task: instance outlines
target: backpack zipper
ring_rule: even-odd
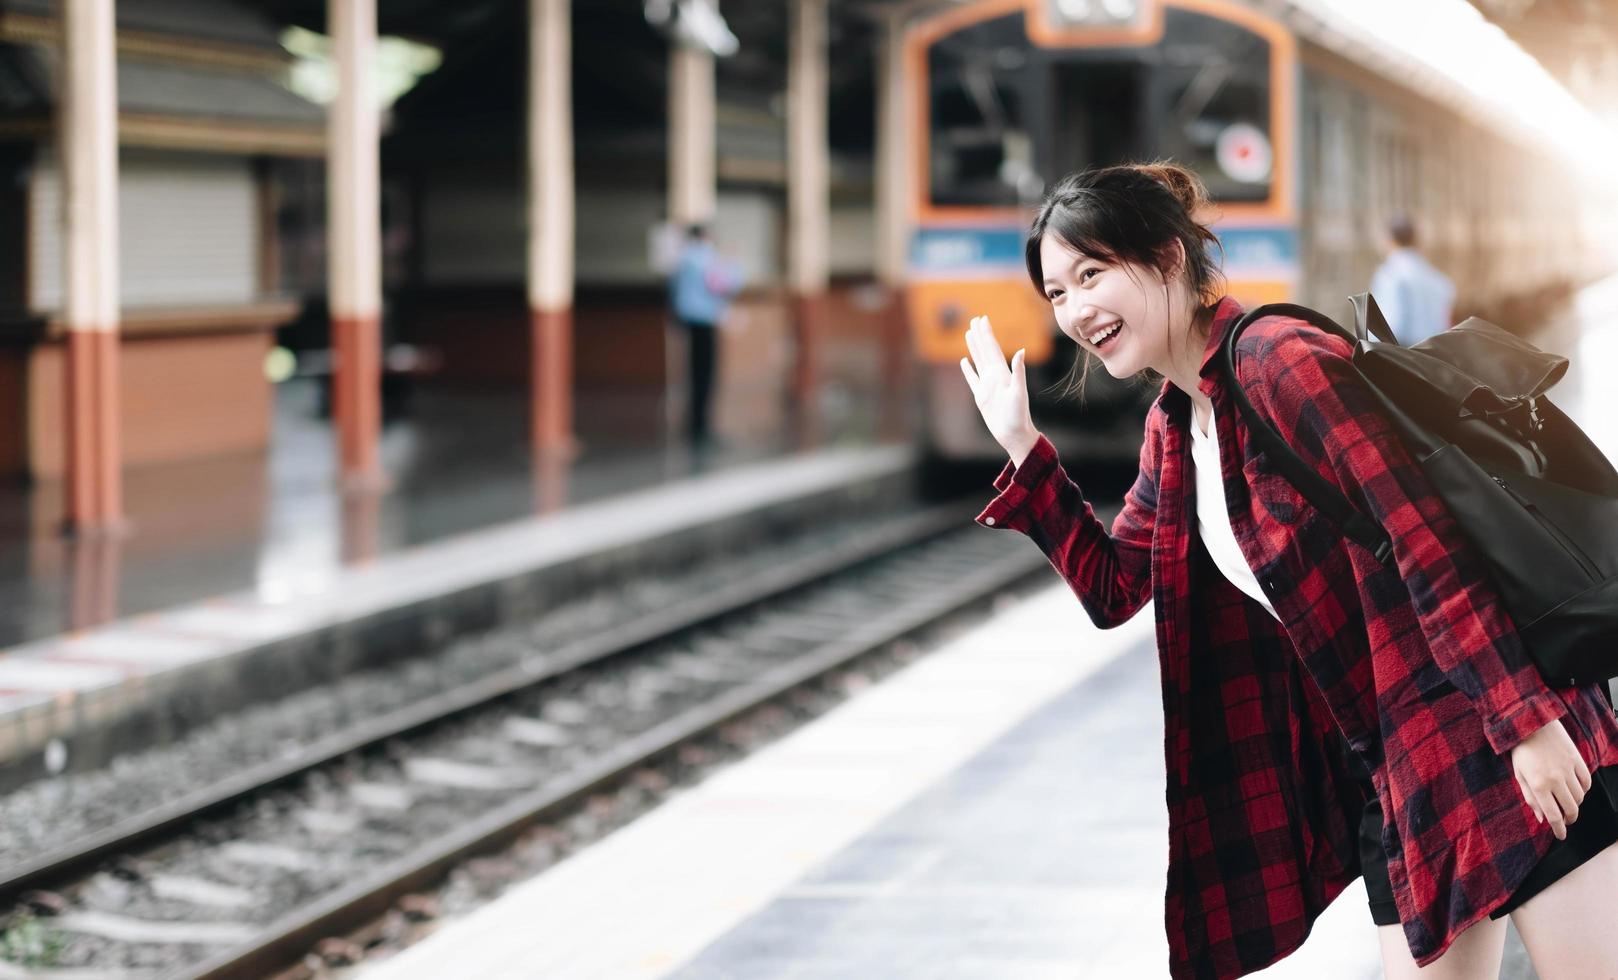
[[[1592,581],[1599,581],[1603,576],[1597,568],[1573,542],[1531,502],[1511,487],[1503,478],[1491,474],[1491,478],[1521,506],[1531,514],[1535,519],[1561,546],[1580,566]]]

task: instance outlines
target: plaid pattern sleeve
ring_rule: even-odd
[[[1489,745],[1502,755],[1544,725],[1567,713],[1567,705],[1542,681],[1487,574],[1486,568],[1386,419],[1376,398],[1352,363],[1349,342],[1290,318],[1266,318],[1244,334],[1237,346],[1237,364],[1257,408],[1273,421],[1290,447],[1343,489],[1354,504],[1388,530],[1399,574],[1408,592],[1421,633],[1446,679],[1473,702],[1482,718]],[[1408,664],[1413,673],[1425,665]]]
[[[1019,467],[1008,462],[993,484],[999,493],[975,519],[982,526],[1024,532],[1035,542],[1079,599],[1097,626],[1110,629],[1127,621],[1145,605],[1151,594],[1150,556],[1156,493],[1152,476],[1156,471],[1151,448],[1154,442],[1149,424],[1140,471],[1109,534],[1061,465],[1054,447],[1043,435]]]

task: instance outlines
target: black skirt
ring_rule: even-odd
[[[1568,827],[1567,838],[1552,842],[1551,848],[1507,901],[1490,915],[1493,920],[1504,917],[1608,847],[1618,842],[1618,766],[1608,766],[1592,773],[1592,785],[1580,805],[1578,819]],[[1359,852],[1372,918],[1377,926],[1400,924],[1387,869],[1387,857],[1382,845],[1383,815],[1371,783],[1369,770],[1355,753],[1347,752],[1349,771],[1363,781],[1368,797],[1359,825]]]

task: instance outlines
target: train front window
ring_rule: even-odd
[[[1148,123],[1144,100],[1148,75],[1137,54],[1131,50],[1120,56],[1108,53],[1052,62],[1050,74],[1052,89],[1048,168],[1054,174],[1139,161],[1151,152],[1145,135]]]
[[[930,136],[929,172],[932,203],[943,206],[1016,206],[1037,200],[1045,185],[1036,169],[1035,144],[1028,117],[1029,46],[1021,13],[980,23],[936,42],[928,51]]]
[[[1199,173],[1215,201],[1242,202],[1264,201],[1270,197],[1274,166],[1271,138],[1271,49],[1266,39],[1230,22],[1174,8],[1165,9],[1164,37],[1155,51],[1156,155],[1173,159]]]

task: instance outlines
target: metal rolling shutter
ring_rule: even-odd
[[[125,150],[120,157],[120,282],[122,304],[127,307],[246,303],[256,299],[258,232],[254,184],[249,159],[229,156]],[[61,179],[54,155],[46,153],[39,158],[31,186],[31,308],[38,312],[59,309],[62,294]]]

